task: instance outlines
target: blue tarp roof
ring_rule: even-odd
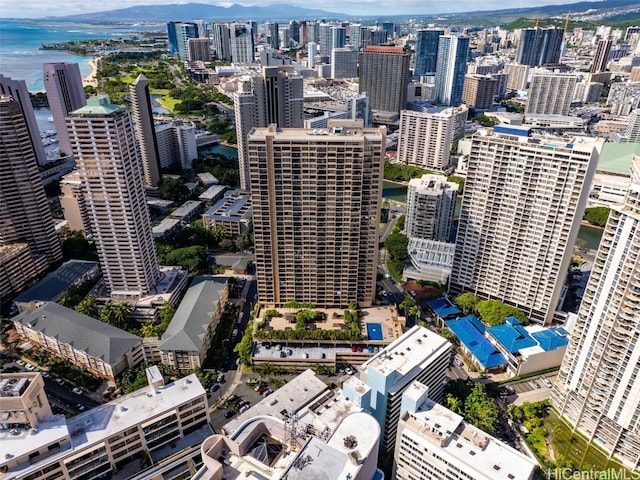
[[[546,351],[550,351],[567,345],[569,340],[568,338],[569,334],[563,327],[551,328],[530,334],[537,341],[541,348]]]
[[[516,353],[521,349],[537,345],[536,340],[526,331],[516,318],[512,317],[508,317],[505,324],[491,327],[488,330],[491,335],[511,353]]]
[[[476,326],[479,322],[477,318],[473,316],[468,316],[457,319],[444,322],[465,346],[475,357],[484,369],[497,367],[506,363],[504,356],[496,350],[496,349],[483,335]]]
[[[445,298],[440,298],[436,299],[427,301],[427,304],[439,317],[444,318],[458,315],[462,313],[460,309],[455,306]]]

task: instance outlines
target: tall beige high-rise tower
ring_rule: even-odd
[[[368,93],[372,110],[398,113],[406,107],[410,55],[400,47],[371,45],[364,48],[359,57],[359,93]]]
[[[612,455],[621,459],[628,468],[640,469],[640,363],[640,233],[640,157],[634,157],[631,169],[631,186],[623,204],[612,208],[591,272],[584,295],[552,396],[553,406],[582,433]]]
[[[547,323],[552,320],[564,282],[602,144],[602,139],[577,137],[569,142],[561,138],[545,137],[540,139],[528,137],[526,130],[512,127],[497,127],[493,130],[480,130],[473,137],[464,194],[457,235],[455,256],[450,283],[451,292],[472,291],[482,298],[497,299],[520,308],[534,321]]]
[[[44,83],[48,100],[59,141],[59,147],[62,153],[69,155],[72,153],[68,134],[66,128],[66,116],[70,112],[86,105],[86,97],[83,86],[81,74],[77,63],[47,63],[43,65],[44,77]]]
[[[38,168],[36,152],[34,148],[25,115],[19,103],[9,95],[0,95],[0,246],[18,243],[27,243],[34,257],[40,257],[45,260],[40,263],[42,270],[62,259],[61,244],[55,231],[51,213]]]
[[[378,236],[386,130],[382,128],[362,128],[362,122],[346,121],[330,121],[329,128],[320,130],[302,129],[255,128],[248,138],[248,146],[259,298],[267,305],[280,306],[289,301],[310,302],[321,307],[346,307],[351,300],[363,307],[371,306],[374,299],[378,250]]]
[[[532,75],[528,93],[527,103],[525,109],[525,114],[562,115],[568,115],[570,110],[571,103],[574,97],[574,92],[577,82],[577,75],[556,73],[545,71],[539,71]]]
[[[131,115],[127,108],[111,104],[108,97],[91,97],[86,106],[70,113],[67,119],[67,125],[79,175],[84,187],[86,206],[92,233],[95,239],[105,283],[112,296],[136,297],[149,293],[156,284],[160,276],[143,183],[142,164],[139,148]]]

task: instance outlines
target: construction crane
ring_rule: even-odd
[[[563,42],[566,43],[567,36],[568,32],[568,28],[570,19],[570,16],[571,12],[568,12],[566,16],[565,22],[564,25]]]

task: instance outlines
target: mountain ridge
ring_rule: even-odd
[[[637,5],[640,7],[640,0],[600,0],[591,2],[583,1],[569,4],[516,8],[507,8],[499,10],[443,13],[417,13],[397,15],[352,15],[284,4],[280,4],[263,7],[259,6],[245,6],[234,4],[228,7],[199,3],[152,5],[142,5],[106,11],[62,16],[48,16],[45,20],[88,22],[92,23],[147,22],[152,23],[172,21],[186,21],[197,19],[222,21],[265,20],[291,20],[296,19],[315,20],[352,19],[356,18],[377,19],[390,19],[410,16],[418,18],[446,19],[472,17],[502,17],[518,15],[552,16],[563,15],[569,12],[574,14],[588,10],[609,10]]]

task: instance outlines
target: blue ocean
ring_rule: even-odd
[[[75,55],[62,51],[40,50],[41,45],[46,44],[97,39],[127,38],[139,31],[150,29],[164,29],[163,25],[154,26],[98,25],[67,23],[42,20],[21,19],[17,20],[0,19],[0,73],[17,80],[25,80],[28,88],[31,92],[44,91],[42,64],[52,62],[78,62],[84,78],[92,72],[89,63],[92,57]]]

